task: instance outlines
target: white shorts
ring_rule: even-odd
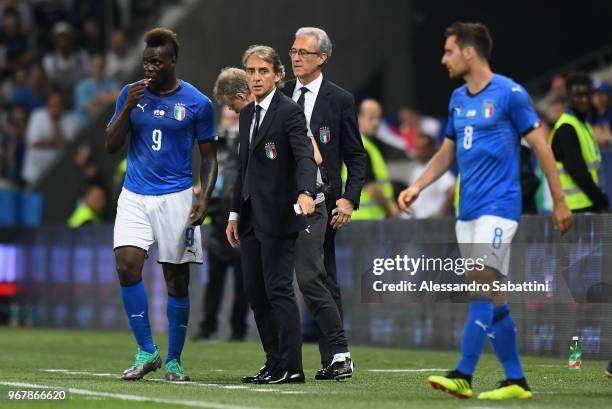
[[[456,225],[456,235],[462,257],[474,260],[482,258],[484,265],[494,269],[506,277],[508,273],[510,258],[510,246],[517,229],[518,225],[516,221],[496,216],[482,216],[476,219],[468,221],[457,220]]]
[[[194,198],[192,187],[183,191],[158,196],[137,194],[123,188],[118,200],[117,212],[114,229],[114,249],[125,246],[133,246],[148,251],[150,246],[157,241],[159,255],[158,262],[163,263],[181,264],[186,263],[202,263],[203,259],[200,226],[189,226],[189,218]]]

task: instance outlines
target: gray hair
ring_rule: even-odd
[[[222,69],[214,84],[213,95],[218,103],[223,104],[233,100],[236,96],[237,93],[243,93],[247,95],[251,94],[249,90],[245,71],[241,69],[233,67],[227,67]]]
[[[330,58],[332,54],[332,45],[331,41],[329,37],[325,31],[319,28],[315,27],[300,27],[295,34],[296,38],[303,35],[308,35],[313,36],[317,38],[317,48],[316,52],[319,54],[324,53]]]
[[[272,47],[261,45],[252,45],[244,52],[242,60],[243,67],[246,69],[246,61],[251,55],[255,55],[259,58],[272,65],[273,71],[281,76],[280,80],[277,84],[277,88],[281,88],[283,84],[283,80],[285,77],[285,69],[281,61],[278,53]]]

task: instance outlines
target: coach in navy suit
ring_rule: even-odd
[[[324,174],[326,173],[330,188],[325,194],[329,223],[325,232],[324,251],[324,264],[327,275],[326,284],[337,306],[341,318],[342,316],[341,296],[337,276],[334,242],[336,230],[349,223],[353,211],[359,207],[359,199],[365,180],[366,166],[368,158],[359,133],[353,96],[347,91],[325,78],[322,73],[322,68],[332,54],[332,44],[326,32],[316,27],[302,27],[296,33],[294,42],[289,52],[291,58],[293,72],[296,78],[285,85],[283,92],[302,106],[308,123],[323,159]],[[323,369],[331,364],[333,355],[326,337],[320,336],[319,344]],[[343,162],[346,166],[348,175],[343,193],[342,189],[341,170]],[[317,379],[326,379],[324,370],[317,372]],[[332,213],[337,208],[337,214]]]
[[[240,247],[246,292],[253,310],[261,341],[266,354],[266,364],[255,375],[243,377],[243,382],[276,384],[283,383],[304,383],[302,363],[300,319],[292,284],[293,280],[295,242],[299,231],[307,227],[305,217],[313,212],[316,187],[316,167],[313,148],[307,134],[305,118],[299,106],[275,88],[284,76],[284,69],[275,50],[266,46],[252,46],[244,53],[243,62],[250,91],[256,100],[241,109],[239,122],[240,142],[240,171],[234,194],[230,218],[226,232],[231,246]]]

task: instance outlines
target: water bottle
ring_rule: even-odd
[[[20,307],[18,303],[14,301],[10,304],[9,309],[9,327],[14,328],[18,327],[20,323]]]
[[[30,328],[34,326],[35,317],[35,313],[34,306],[30,305],[28,305],[25,310],[24,322],[24,326]]]
[[[573,336],[569,351],[568,366],[570,372],[580,372],[582,368],[582,354],[579,342],[578,336]]]

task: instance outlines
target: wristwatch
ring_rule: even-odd
[[[316,195],[314,193],[307,190],[303,190],[298,193],[300,194],[304,194],[312,198],[312,199],[316,199]]]

